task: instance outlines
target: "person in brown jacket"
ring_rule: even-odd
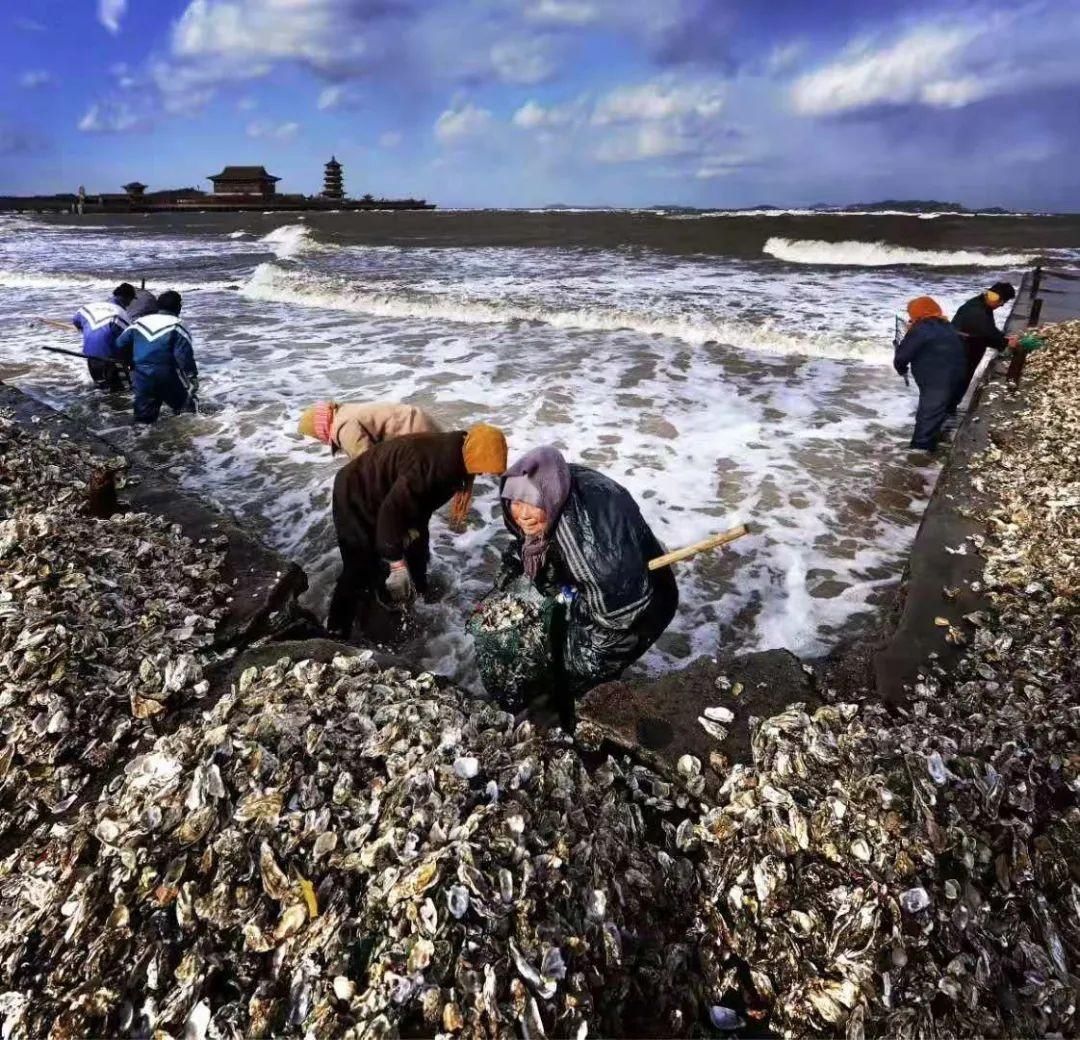
[[[451,529],[463,530],[471,501],[475,474],[501,474],[507,466],[507,445],[503,432],[492,426],[479,423],[466,432],[410,434],[378,443],[345,465],[335,476],[333,495],[333,518],[343,566],[331,600],[327,628],[334,635],[349,639],[361,601],[370,602],[382,585],[394,603],[404,604],[428,589],[427,570],[430,557],[428,524],[433,513],[453,498],[450,513]]]
[[[357,458],[375,444],[406,434],[442,432],[441,428],[431,416],[416,406],[394,402],[368,403],[339,403],[323,401],[310,406],[302,413],[298,427],[298,434],[315,438],[330,446],[333,455],[342,450],[351,458]]]

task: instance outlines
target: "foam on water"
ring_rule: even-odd
[[[693,311],[662,316],[603,306],[557,309],[541,303],[531,305],[429,293],[416,289],[374,292],[350,280],[285,270],[273,264],[261,264],[241,290],[252,299],[328,308],[377,317],[445,321],[468,325],[534,321],[560,329],[603,332],[630,331],[646,336],[661,335],[696,345],[712,342],[739,344],[764,353],[844,358],[867,356],[881,345],[863,340],[845,340],[822,337],[801,337],[785,333],[770,323],[710,319],[705,313]]]
[[[922,250],[896,246],[881,242],[848,241],[836,242],[770,237],[763,248],[764,253],[785,262],[818,265],[859,266],[876,267],[898,265],[921,265],[941,267],[1003,267],[1027,265],[1034,259],[1033,255],[972,251]]]
[[[260,242],[271,247],[272,251],[281,259],[293,259],[303,254],[319,247],[312,237],[310,229],[302,225],[285,225],[273,230],[260,238]]]
[[[787,272],[770,259],[750,262],[622,250],[350,247],[312,249],[308,229],[294,224],[257,243],[199,236],[171,238],[160,280],[176,284],[204,269],[246,285],[242,294],[214,286],[186,298],[184,319],[194,335],[206,414],[164,420],[149,432],[130,429],[125,402],[97,396],[78,361],[37,352],[42,343],[71,346],[71,336],[30,326],[23,317],[70,314],[91,293],[113,287],[96,272],[104,261],[121,268],[159,250],[162,235],[61,233],[0,238],[0,267],[32,280],[8,284],[0,275],[0,378],[8,365],[21,386],[111,435],[119,444],[234,513],[308,570],[310,607],[322,614],[339,564],[328,507],[336,462],[321,445],[295,434],[296,416],[311,400],[406,400],[429,409],[450,429],[486,419],[507,429],[513,457],[538,444],[555,443],[572,459],[604,471],[631,490],[661,541],[673,548],[746,520],[754,526],[750,537],[678,568],[681,604],[677,619],[638,670],[664,668],[696,654],[780,646],[816,653],[865,624],[896,581],[932,482],[933,472],[913,470],[905,447],[916,398],[889,366],[893,314],[910,297],[930,291],[949,309],[972,293],[971,274],[803,268]],[[432,528],[435,572],[448,588],[442,603],[419,607],[425,637],[416,652],[427,664],[468,683],[476,681],[463,620],[491,583],[505,535],[492,482],[481,480],[469,531],[456,537],[437,516]],[[281,249],[291,256],[266,264]]]

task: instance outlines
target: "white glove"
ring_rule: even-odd
[[[385,586],[393,603],[403,604],[410,602],[415,596],[415,589],[407,566],[404,561],[395,561],[390,564],[390,573],[386,580]]]

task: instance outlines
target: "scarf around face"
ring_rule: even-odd
[[[544,564],[552,535],[570,492],[571,482],[569,468],[561,452],[553,446],[544,446],[530,451],[509,468],[502,482],[499,496],[507,502],[520,501],[543,509],[549,519],[543,534],[525,537],[522,549],[523,570],[531,580],[535,580]],[[507,511],[506,520],[511,530],[516,531]]]

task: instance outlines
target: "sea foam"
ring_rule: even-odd
[[[599,304],[561,308],[545,304],[526,304],[512,300],[480,299],[446,293],[429,293],[419,289],[398,287],[374,291],[350,279],[289,270],[272,263],[259,265],[241,291],[252,299],[346,311],[374,317],[435,320],[473,326],[531,321],[559,329],[598,332],[628,331],[647,336],[664,336],[695,345],[713,342],[747,348],[761,353],[838,359],[881,360],[881,342],[825,335],[799,335],[781,331],[771,322],[720,319],[699,308],[661,315]]]
[[[974,251],[920,250],[885,243],[853,240],[837,242],[770,237],[762,248],[765,254],[786,262],[813,265],[875,267],[899,265],[921,265],[939,267],[953,267],[982,266],[1003,268],[1027,265],[1034,259],[1033,255]]]

